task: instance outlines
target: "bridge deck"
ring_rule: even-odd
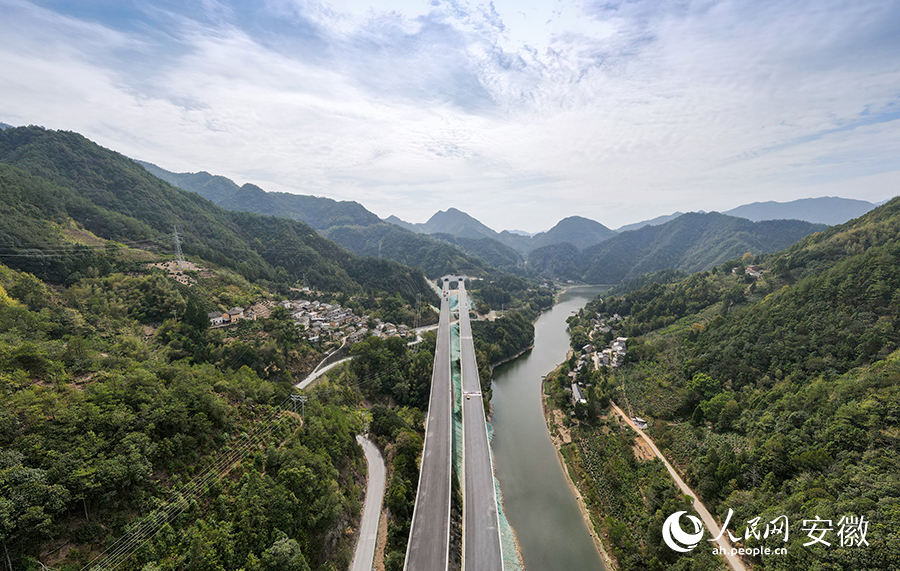
[[[498,512],[491,452],[482,397],[473,395],[463,400],[464,498],[463,561],[463,571],[502,571],[503,565]],[[464,392],[480,394],[481,388],[474,348],[470,321],[467,308],[464,280],[459,281],[459,291],[462,387]]]
[[[449,543],[451,487],[451,425],[452,399],[450,369],[450,315],[447,291],[448,281],[444,281],[439,323],[422,461],[415,505],[404,567],[405,571],[445,571],[449,564]]]

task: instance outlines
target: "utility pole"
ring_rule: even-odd
[[[174,233],[173,238],[175,249],[175,253],[176,259],[180,267],[184,267],[185,261],[182,250],[181,245],[181,240],[178,234],[177,230],[177,226],[174,226]]]
[[[302,417],[305,423],[305,405],[308,399],[306,395],[292,394],[290,398],[292,402],[294,414],[296,411],[298,401],[301,405],[302,411]]]

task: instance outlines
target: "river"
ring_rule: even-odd
[[[556,450],[549,437],[542,409],[542,378],[564,360],[569,347],[566,318],[607,287],[582,287],[571,289],[561,295],[558,304],[542,314],[535,323],[534,350],[494,370],[492,403],[494,408],[492,448],[497,475],[502,490],[506,516],[516,533],[526,571],[601,571],[605,569],[558,459]]]

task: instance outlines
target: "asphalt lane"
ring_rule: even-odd
[[[385,487],[385,466],[378,448],[365,437],[358,435],[357,440],[363,448],[368,467],[368,480],[363,513],[360,526],[360,535],[350,571],[369,571],[373,569],[378,527]]]
[[[462,391],[469,396],[463,398],[464,496],[463,559],[463,571],[502,571],[503,567],[497,504],[494,482],[492,460],[480,383],[475,355],[470,321],[467,309],[464,280],[460,280],[459,287]]]
[[[405,571],[446,571],[449,564],[449,542],[451,487],[451,424],[452,398],[450,368],[450,315],[447,291],[448,280],[443,282],[444,293],[441,297],[441,307],[425,436],[418,488],[404,567]]]

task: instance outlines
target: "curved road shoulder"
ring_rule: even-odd
[[[703,522],[711,533],[718,535],[720,530],[714,518],[691,488],[687,485],[650,438],[644,431],[636,427],[633,422],[615,403],[611,402],[612,408],[625,422],[631,428],[649,445],[655,454],[663,463],[674,481],[681,491],[692,498],[695,511],[699,514]],[[723,533],[720,538],[716,541],[730,567],[735,571],[747,571],[745,567],[739,558],[731,554],[731,546]]]
[[[366,494],[363,513],[359,529],[359,538],[350,571],[371,571],[374,567],[374,561],[377,539],[377,535],[385,488],[385,464],[377,447],[370,441],[363,436],[358,435],[357,440],[364,449],[368,470]]]

